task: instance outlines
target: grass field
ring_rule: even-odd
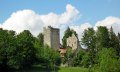
[[[62,67],[57,71],[60,72],[88,72],[88,69],[87,68],[75,67]]]
[[[42,68],[41,70],[41,66],[37,65],[38,66],[34,66],[31,68],[26,70],[16,71],[17,72],[88,72],[88,69],[87,68],[77,67],[60,67],[54,71],[49,70]]]

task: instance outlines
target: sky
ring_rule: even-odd
[[[33,35],[36,36],[41,32],[43,31],[43,27],[49,26],[50,25],[53,27],[60,28],[60,36],[62,39],[65,30],[68,26],[72,29],[74,29],[78,34],[80,40],[83,34],[83,31],[89,27],[93,27],[96,31],[97,26],[105,26],[108,28],[110,28],[112,26],[116,34],[119,32],[120,32],[120,0],[0,0],[0,27],[4,29],[13,30],[17,32],[18,33],[22,32],[24,30],[30,30]]]

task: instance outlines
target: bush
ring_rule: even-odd
[[[76,56],[73,57],[72,65],[75,66],[83,66],[83,64],[81,63],[84,57],[85,53],[84,51],[79,51]]]
[[[92,70],[93,72],[97,72],[95,71],[100,72],[120,72],[120,59],[117,59],[116,55],[116,51],[112,48],[101,48],[103,49],[99,52],[97,56],[98,56],[98,64],[94,65],[93,69]]]
[[[55,67],[60,65],[61,61],[61,59],[59,53],[48,46],[46,44],[44,47],[40,47],[36,48],[37,50],[37,51],[36,55],[37,59],[36,63],[42,66],[43,66],[48,69],[52,69],[52,71]]]

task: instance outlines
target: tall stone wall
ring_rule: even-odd
[[[59,29],[50,27],[49,25],[46,29],[44,26],[44,33],[43,31],[44,35],[44,46],[46,44],[52,48],[56,50],[59,49],[60,45],[60,37],[59,33],[60,35]]]
[[[51,47],[51,33],[50,28],[45,28],[45,26],[43,30],[44,38],[44,45],[47,45]]]

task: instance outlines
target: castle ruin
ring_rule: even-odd
[[[43,31],[44,35],[44,45],[48,45],[49,46],[55,50],[58,50],[60,47],[60,32],[58,28],[53,28],[50,26],[46,27],[48,28],[44,27]]]
[[[72,34],[72,36],[68,37],[67,40],[67,46],[72,48],[73,51],[79,49],[80,47],[79,40],[77,36],[74,35],[76,34]]]

